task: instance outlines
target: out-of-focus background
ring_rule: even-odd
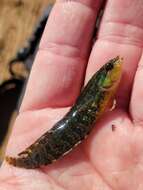
[[[14,121],[18,112],[18,107],[20,104],[20,98],[24,91],[24,87],[27,79],[29,75],[30,70],[42,33],[49,15],[53,4],[56,0],[1,0],[0,3],[0,162],[2,162],[7,141],[9,135]]]

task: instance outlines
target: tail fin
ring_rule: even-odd
[[[19,157],[17,158],[6,156],[5,160],[11,165],[16,166],[22,168],[30,169],[34,169],[35,167],[35,166],[32,162],[31,164],[31,159],[28,158],[30,157]]]

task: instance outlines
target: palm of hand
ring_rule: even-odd
[[[0,189],[24,189],[28,188],[30,190],[40,189],[44,190],[48,189],[50,190],[54,189],[58,190],[67,189],[80,189],[84,190],[93,189],[105,190],[120,189],[136,189],[138,188],[142,189],[143,185],[142,180],[143,172],[142,168],[143,156],[143,137],[142,126],[134,126],[128,117],[126,112],[117,109],[105,115],[98,124],[88,138],[68,155],[51,165],[35,170],[25,170],[11,167],[5,163],[1,169],[0,178]],[[36,111],[29,113],[25,113],[17,120],[18,126],[20,121],[21,125],[25,125],[27,118],[32,124],[40,125],[40,115],[44,116],[43,120],[41,132],[47,130],[46,127],[47,123],[50,124],[56,122],[52,118],[56,118],[57,114],[61,115],[68,110],[66,109],[51,110]],[[14,136],[18,136],[17,141],[22,143],[21,147],[16,147],[15,143],[11,144],[11,150],[13,146],[20,150],[26,144],[30,143],[39,136],[39,129],[35,127],[35,131],[30,132],[30,127],[34,127],[29,125],[22,131],[15,130],[13,134]],[[45,117],[49,114],[51,118]],[[37,112],[39,112],[37,117]],[[14,151],[18,152],[19,150]]]
[[[89,190],[143,190],[143,184],[142,180],[143,176],[143,139],[142,116],[143,110],[139,107],[142,103],[142,93],[141,89],[142,79],[142,68],[136,71],[141,56],[142,46],[142,42],[141,38],[143,23],[141,19],[142,12],[141,4],[136,0],[123,1],[125,0],[115,1],[110,0],[107,6],[100,30],[99,39],[95,44],[90,57],[87,70],[87,78],[101,66],[107,60],[114,57],[118,54],[125,58],[124,73],[125,71],[125,82],[122,80],[118,93],[117,101],[118,105],[116,109],[111,112],[106,113],[98,123],[88,138],[80,145],[68,155],[51,165],[34,170],[26,170],[13,167],[4,162],[0,171],[0,190],[14,189],[45,190],[74,190]],[[69,3],[69,9],[63,11],[67,18],[62,19],[62,13],[59,13],[61,8],[57,3],[53,17],[57,14],[61,20],[54,18],[55,25],[50,21],[48,27],[52,29],[52,34],[48,34],[50,39],[54,39],[58,45],[48,43],[47,54],[45,50],[40,52],[29,82],[35,94],[33,95],[28,92],[24,102],[26,109],[18,116],[8,147],[7,154],[15,154],[22,150],[30,144],[45,131],[66,113],[68,108],[51,109],[49,108],[41,109],[45,103],[43,97],[52,98],[48,94],[57,91],[51,89],[47,89],[51,84],[55,87],[58,83],[48,82],[44,79],[50,75],[51,79],[46,80],[53,80],[55,76],[57,65],[51,67],[44,63],[44,59],[61,62],[65,68],[58,67],[58,73],[68,72],[70,80],[66,83],[64,77],[60,76],[66,84],[66,88],[59,85],[57,89],[62,88],[67,91],[71,88],[71,94],[78,95],[77,90],[82,82],[81,80],[82,76],[78,76],[80,81],[77,86],[78,81],[72,84],[70,77],[75,79],[74,73],[84,69],[79,66],[75,69],[76,62],[83,66],[84,61],[77,56],[77,49],[72,44],[74,40],[72,35],[79,32],[79,36],[83,35],[85,47],[80,51],[85,53],[89,42],[89,35],[93,26],[89,26],[89,21],[95,22],[93,15],[91,16],[89,9],[79,4],[76,8],[76,4]],[[65,36],[59,37],[60,32],[54,36],[53,31],[62,20],[65,25],[61,25],[67,32],[71,31],[71,47],[67,46],[63,46],[62,42],[69,43],[69,37]],[[76,22],[81,31],[77,29],[74,25],[70,27],[66,22],[68,21],[68,11],[72,10],[72,19],[76,18]],[[46,84],[41,87],[34,83],[36,78],[38,74],[42,74],[43,84]],[[44,89],[44,94],[39,98],[35,92],[37,88],[39,90]],[[95,4],[99,1],[91,0],[84,0],[85,4]],[[83,45],[77,37],[76,46],[81,47]],[[47,74],[49,68],[54,70],[53,75],[50,73]],[[134,87],[131,95],[130,91],[132,89],[135,72]],[[86,15],[89,20],[83,17],[82,12]],[[59,43],[62,37],[66,40]],[[48,37],[43,37],[43,41],[46,41]],[[73,85],[75,88],[76,93],[73,93]],[[128,33],[128,37],[121,35]],[[37,63],[42,62],[39,68]],[[70,62],[67,69],[65,65]],[[34,107],[34,111],[28,111],[32,108]],[[128,9],[128,4],[132,4]],[[61,54],[62,50],[64,50],[64,54]],[[37,106],[33,106],[36,101]],[[134,31],[134,37],[131,35]],[[131,101],[129,104],[129,100],[131,96]],[[65,55],[65,63],[63,58]],[[141,59],[140,65],[143,63]],[[27,99],[29,95],[30,101]],[[85,22],[82,27],[82,22]],[[99,64],[98,60],[102,61]],[[126,108],[130,105],[129,109]],[[77,13],[78,17],[75,16]]]

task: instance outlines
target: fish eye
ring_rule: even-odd
[[[113,63],[111,62],[106,65],[106,70],[109,71],[113,69]]]

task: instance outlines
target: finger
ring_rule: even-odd
[[[105,13],[104,13],[99,32],[98,37],[91,54],[87,70],[86,81],[90,78],[93,73],[103,64],[108,60],[118,55],[124,58],[123,73],[121,84],[118,91],[117,98],[117,106],[121,107],[128,108],[131,90],[135,72],[142,52],[143,38],[143,9],[142,2],[137,0],[130,0],[126,1],[122,0],[119,1],[109,0],[106,6]]]
[[[123,108],[127,107],[129,103],[130,95],[136,69],[142,53],[143,33],[143,9],[142,2],[137,0],[126,0],[128,1],[120,0],[109,0],[107,4],[101,25],[97,41],[91,54],[87,70],[87,74],[86,81],[92,75],[92,71],[96,70],[107,60],[115,56],[119,55],[124,58],[123,75],[121,83],[120,88],[117,93],[117,104]],[[88,155],[90,160],[94,166],[107,182],[107,183],[112,185],[112,189],[126,189],[130,189],[125,183],[127,180],[117,183],[116,184],[117,180],[114,181],[113,171],[126,170],[125,165],[125,167],[120,165],[121,161],[118,150],[120,149],[120,144],[128,144],[127,140],[130,133],[131,127],[131,122],[128,118],[127,113],[122,109],[116,109],[113,113],[109,113],[101,122],[98,128],[94,134],[94,130],[90,139],[89,138],[90,143],[86,147],[86,151]],[[115,123],[118,129],[124,133],[123,136],[120,132],[113,135],[112,127]],[[127,149],[126,153],[130,158],[130,154]],[[103,163],[102,158],[106,158]],[[104,138],[104,140],[107,143],[102,143]],[[120,143],[121,139],[124,141]],[[117,177],[118,181],[121,180]],[[124,136],[127,138],[122,138]],[[109,161],[113,158],[111,162]],[[119,138],[116,137],[119,135]],[[105,124],[104,126],[103,121]]]
[[[130,112],[133,120],[135,124],[139,125],[143,125],[143,55],[140,61],[136,74],[135,78],[134,83],[132,94],[130,106]]]
[[[83,80],[83,77],[88,55],[90,42],[98,9],[101,3],[101,0],[93,0],[63,1],[59,0],[55,5],[49,19],[42,39],[39,52],[37,54],[32,70],[26,92],[23,102],[21,110],[29,110],[42,108],[47,107],[59,107],[71,105],[74,101],[78,94]]]

